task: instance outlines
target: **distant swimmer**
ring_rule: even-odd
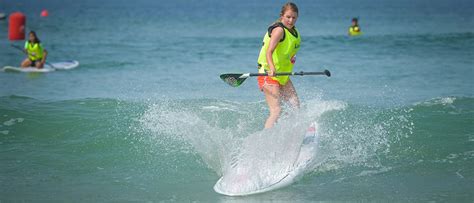
[[[349,29],[349,35],[352,36],[356,36],[362,34],[361,30],[358,23],[358,18],[353,18],[352,20],[352,24]]]
[[[29,40],[25,42],[24,51],[28,56],[21,64],[21,67],[35,67],[39,69],[43,68],[44,65],[46,61],[47,55],[47,51],[43,47],[40,40],[39,39],[34,31],[29,32]]]

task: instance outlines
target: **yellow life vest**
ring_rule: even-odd
[[[290,32],[282,23],[276,23],[269,27],[269,28],[263,39],[263,45],[260,51],[258,59],[259,69],[259,73],[264,73],[269,70],[269,69],[266,57],[266,52],[268,48],[271,36],[271,32],[274,28],[278,27],[282,27],[284,30],[284,34],[282,39],[278,44],[275,49],[272,55],[273,62],[277,73],[280,72],[293,72],[293,64],[292,59],[296,54],[300,47],[301,38],[296,28],[294,28],[294,33]],[[289,81],[289,76],[279,76],[271,78],[277,81],[282,85],[284,85]]]
[[[29,41],[26,41],[25,45],[25,49],[26,49],[28,54],[28,58],[32,61],[40,60],[43,58],[44,54],[43,48],[41,44],[39,43],[29,43]]]
[[[349,34],[352,36],[354,36],[362,34],[361,30],[360,30],[359,26],[351,26],[349,29]]]

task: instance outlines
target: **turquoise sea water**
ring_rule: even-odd
[[[50,61],[74,59],[82,63],[77,69],[43,74],[17,74],[0,72],[0,201],[244,201],[426,201],[472,202],[474,198],[474,51],[474,2],[461,0],[451,1],[296,1],[301,11],[297,25],[303,41],[294,70],[317,71],[327,68],[333,73],[331,78],[306,76],[292,78],[301,99],[303,115],[283,118],[280,123],[285,132],[315,120],[320,125],[322,161],[304,173],[300,180],[287,187],[262,194],[244,197],[227,197],[215,193],[212,188],[229,164],[226,158],[234,149],[272,151],[271,144],[279,139],[301,136],[273,131],[274,138],[254,149],[243,149],[240,142],[261,132],[268,110],[254,78],[249,78],[240,88],[233,88],[220,81],[219,74],[229,72],[255,72],[256,60],[266,26],[276,19],[283,1],[132,1],[107,0],[103,1],[0,1],[0,12],[21,11],[27,15],[27,30],[35,30],[49,52]],[[8,21],[0,21],[0,66],[17,65],[24,57],[9,44],[23,44],[7,40]],[[346,33],[351,17],[359,16],[363,35],[356,38],[348,38]],[[50,17],[40,18],[39,13],[44,8],[49,10]]]

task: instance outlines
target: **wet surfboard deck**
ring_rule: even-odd
[[[51,72],[57,70],[69,70],[75,68],[79,66],[79,62],[74,60],[67,60],[69,61],[54,62],[45,64],[43,68],[39,69],[35,67],[24,67],[6,66],[1,69],[5,72],[16,72],[35,73],[44,73]]]
[[[231,187],[235,187],[235,185],[231,183],[225,183],[223,177],[218,180],[214,186],[214,189],[217,193],[229,196],[243,196],[255,194],[262,193],[281,188],[289,185],[296,181],[299,177],[303,175],[307,167],[313,159],[318,149],[319,143],[319,136],[317,132],[316,134],[317,125],[318,124],[314,123],[307,129],[299,155],[293,166],[285,173],[280,176],[281,177],[272,183],[267,185],[260,185],[260,187],[255,189],[251,191],[239,191],[234,188],[228,188]],[[239,178],[245,179],[247,177],[245,175]]]

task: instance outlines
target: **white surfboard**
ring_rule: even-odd
[[[35,67],[20,67],[6,66],[1,69],[5,72],[17,72],[34,73],[45,73],[55,71],[55,69],[48,67],[46,67],[46,66],[40,69],[39,69]]]
[[[45,64],[43,68],[39,69],[35,67],[22,67],[6,66],[1,69],[5,72],[15,72],[38,73],[42,73],[51,72],[57,70],[69,70],[75,68],[79,66],[79,62],[74,60],[68,60],[70,61],[54,62]]]
[[[227,188],[230,187],[234,187],[233,183],[224,183],[224,179],[222,177],[218,180],[214,186],[214,189],[217,193],[229,196],[243,196],[261,193],[281,188],[289,185],[296,181],[300,177],[304,174],[305,169],[309,166],[314,157],[317,152],[319,144],[319,136],[316,132],[317,124],[313,123],[308,129],[305,135],[301,149],[298,157],[293,166],[286,173],[281,176],[281,179],[277,180],[271,184],[262,186],[251,191],[239,192],[235,192],[235,188]]]
[[[69,70],[75,68],[79,66],[79,62],[75,60],[67,60],[69,61],[55,62],[49,64],[45,64],[49,67],[51,67],[57,70]]]

